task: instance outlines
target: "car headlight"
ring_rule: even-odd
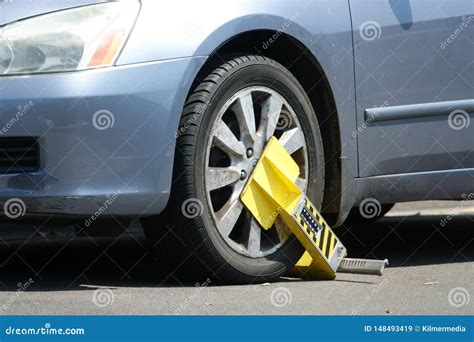
[[[113,65],[125,43],[135,22],[140,6],[139,1],[120,1],[75,8],[43,15],[6,25],[0,29],[0,75],[25,74],[79,70]]]

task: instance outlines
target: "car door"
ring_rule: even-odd
[[[363,177],[381,175],[468,168],[474,168],[474,124],[472,120],[474,109],[474,1],[467,0],[349,0],[352,14],[354,49],[357,111],[357,127],[353,135],[357,137],[359,156],[359,175]]]

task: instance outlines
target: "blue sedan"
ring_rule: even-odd
[[[139,217],[147,234],[172,272],[205,279],[210,276],[236,282],[265,282],[286,273],[302,255],[303,247],[279,220],[270,230],[263,230],[238,198],[268,139],[275,135],[301,168],[297,184],[320,207],[326,219],[337,227],[350,215],[369,220],[382,216],[394,203],[402,201],[474,198],[474,125],[470,122],[474,112],[474,9],[472,0],[428,0],[406,1],[384,0],[284,0],[170,1],[136,0],[111,2],[98,0],[40,1],[12,0],[0,3],[0,194],[4,215],[13,220],[28,214],[82,218],[86,227],[101,217]]]

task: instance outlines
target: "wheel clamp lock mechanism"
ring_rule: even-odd
[[[287,226],[297,238],[307,251],[303,256],[292,271],[292,274],[314,279],[334,279],[337,272],[372,274],[381,275],[388,262],[387,260],[376,260],[354,259],[345,258],[347,250],[311,202],[294,183],[299,174],[299,167],[278,140],[272,136],[241,194],[241,199],[244,204],[263,228],[267,230],[272,227],[275,221],[279,220]]]

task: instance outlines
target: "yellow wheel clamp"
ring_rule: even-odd
[[[277,219],[287,225],[307,251],[298,263],[293,271],[301,276],[317,279],[334,279],[336,271],[341,272],[374,274],[381,275],[385,266],[388,262],[384,260],[346,259],[347,250],[322,217],[311,202],[299,188],[294,183],[299,175],[299,167],[276,138],[272,137],[268,143],[241,194],[241,199],[244,204],[264,229],[269,230]]]

